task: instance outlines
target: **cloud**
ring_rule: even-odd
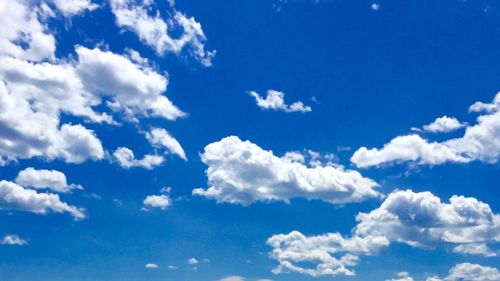
[[[162,210],[166,210],[172,203],[172,201],[168,195],[149,195],[144,199],[143,203],[146,207],[147,206],[155,208],[158,208]]]
[[[378,3],[372,3],[371,5],[371,9],[375,11],[379,11],[381,7],[382,6]]]
[[[486,112],[482,115],[478,116],[476,125],[466,127],[464,136],[447,140],[442,142],[431,142],[415,134],[396,137],[386,144],[381,149],[361,147],[351,156],[351,161],[358,167],[362,167],[377,166],[383,164],[389,163],[411,161],[418,164],[437,165],[449,162],[460,163],[467,163],[471,161],[480,161],[488,163],[496,163],[500,157],[500,93],[496,95],[493,102],[488,104],[482,103],[476,103],[470,107],[470,111],[479,112]]]
[[[247,280],[243,277],[239,276],[234,276],[234,275],[232,276],[228,276],[221,279],[218,281],[244,281]]]
[[[47,170],[43,169],[37,170],[31,167],[29,167],[19,172],[15,180],[16,183],[22,186],[38,189],[46,188],[56,192],[68,192],[74,189],[82,189],[81,185],[73,184],[68,184],[65,174],[59,171],[55,170]]]
[[[72,16],[77,15],[85,11],[92,11],[100,6],[94,4],[89,0],[51,0],[52,2],[61,13],[65,16]]]
[[[69,213],[76,220],[84,219],[86,217],[83,209],[72,206],[60,200],[59,195],[50,193],[38,193],[33,190],[27,189],[13,182],[2,180],[0,183],[0,209],[9,210],[16,210],[30,212],[38,214],[47,214],[49,211],[57,213]]]
[[[450,269],[448,276],[443,279],[446,281],[496,281],[500,280],[500,273],[497,268],[482,266],[477,264],[465,263],[458,264]]]
[[[20,246],[28,244],[28,242],[17,235],[5,235],[3,239],[0,242],[0,244],[5,245],[15,245]]]
[[[267,151],[248,141],[243,141],[235,136],[230,136],[206,146],[201,158],[208,167],[206,171],[210,187],[206,189],[198,188],[193,190],[192,194],[214,199],[220,203],[224,202],[235,204],[248,205],[257,201],[281,201],[288,202],[293,198],[301,198],[322,200],[334,204],[341,204],[364,201],[370,198],[376,198],[381,196],[375,189],[379,185],[372,180],[364,177],[356,171],[348,170],[338,166],[324,165],[307,166],[302,163],[294,161],[286,154],[281,158],[274,155],[272,151]]]
[[[493,213],[488,205],[474,198],[459,196],[452,196],[448,203],[444,203],[430,192],[421,192],[417,193],[410,190],[397,190],[390,194],[379,207],[368,213],[360,213],[355,217],[358,223],[352,231],[351,237],[345,237],[339,233],[330,233],[314,236],[306,236],[297,231],[286,234],[278,234],[269,238],[267,244],[273,248],[271,257],[280,263],[272,272],[279,273],[290,271],[316,276],[331,275],[344,275],[351,276],[355,274],[353,267],[357,265],[360,255],[375,255],[382,249],[395,242],[425,249],[430,249],[440,246],[455,246],[483,243],[488,244],[498,243],[500,239],[500,215]],[[303,263],[312,263],[316,267],[304,267]],[[478,253],[470,251],[470,255]]]
[[[486,244],[482,243],[471,243],[467,244],[464,244],[456,246],[453,250],[453,252],[458,253],[460,253],[468,255],[481,255],[485,257],[493,257],[498,256],[498,253],[489,248]]]
[[[400,272],[397,274],[397,278],[393,279],[388,279],[385,281],[414,281],[414,280],[411,276],[410,277],[408,272]]]
[[[121,167],[127,169],[137,167],[141,167],[147,169],[152,169],[157,166],[161,165],[166,160],[161,156],[157,155],[147,154],[141,159],[136,159],[133,151],[126,147],[119,147],[114,151],[113,156],[114,158]]]
[[[267,110],[280,110],[286,112],[299,112],[303,113],[312,111],[311,107],[305,105],[300,101],[295,102],[290,105],[285,104],[284,99],[284,93],[279,91],[271,90],[267,90],[267,96],[264,98],[254,91],[249,92],[250,95],[255,98],[257,106],[258,106],[262,109]]]
[[[199,263],[199,262],[196,258],[192,257],[193,258],[189,258],[186,262],[188,263],[186,264],[195,265]]]
[[[444,116],[442,117],[436,118],[433,122],[429,124],[424,126],[423,128],[425,131],[434,133],[449,132],[454,131],[461,128],[465,126],[465,124],[463,124],[453,117]]]
[[[158,267],[158,265],[153,263],[147,263],[145,266],[145,268],[150,269],[157,269]]]
[[[145,1],[141,2],[132,0],[111,0],[111,9],[116,18],[116,24],[120,27],[133,32],[137,35],[142,42],[151,47],[160,55],[167,53],[171,53],[179,55],[185,50],[199,61],[205,66],[211,66],[213,57],[215,56],[215,50],[209,51],[205,50],[205,45],[206,37],[201,26],[193,17],[189,17],[175,10],[166,21],[162,19],[158,11],[152,7],[152,1]],[[172,37],[171,33],[180,33],[178,37]],[[148,14],[152,10],[155,15]]]
[[[187,162],[187,158],[183,149],[180,143],[173,137],[164,129],[160,128],[152,128],[150,132],[146,133],[146,137],[150,144],[156,147],[166,148],[170,152],[177,155]]]

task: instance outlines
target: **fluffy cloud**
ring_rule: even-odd
[[[49,189],[56,192],[68,192],[73,189],[82,189],[81,185],[73,184],[68,184],[65,174],[59,171],[55,170],[44,170],[46,169],[37,170],[31,167],[29,167],[19,172],[15,180],[16,183],[22,186],[38,189],[48,188]]]
[[[456,246],[453,250],[453,252],[458,253],[460,253],[468,255],[481,255],[487,257],[493,257],[498,256],[498,253],[489,248],[486,244],[482,243],[472,243],[468,244],[464,244]]]
[[[450,269],[448,276],[443,280],[448,281],[496,281],[500,280],[500,273],[497,268],[482,266],[477,264],[465,263],[458,264]]]
[[[410,161],[420,164],[439,165],[447,162],[464,163],[477,160],[489,163],[496,163],[500,157],[500,93],[495,96],[494,102],[487,104],[478,102],[470,107],[470,111],[485,113],[477,117],[477,125],[466,127],[464,136],[447,140],[442,142],[431,142],[417,135],[398,136],[385,145],[381,149],[361,147],[352,155],[351,160],[358,167],[364,167],[375,166],[387,163]]]
[[[183,159],[188,160],[183,149],[179,142],[173,137],[164,129],[160,128],[153,128],[150,132],[146,133],[146,137],[150,144],[156,147],[161,148],[166,148],[170,152],[177,155]]]
[[[13,245],[20,246],[28,244],[28,242],[17,235],[5,235],[3,239],[0,242],[0,244],[5,245]]]
[[[468,198],[461,196],[452,196],[447,204],[429,192],[416,193],[410,190],[392,192],[385,200],[380,207],[368,213],[359,213],[356,218],[358,223],[352,232],[352,237],[345,237],[338,233],[331,233],[315,236],[306,236],[296,231],[286,234],[275,235],[269,238],[267,243],[273,248],[271,257],[280,263],[273,271],[277,273],[292,271],[314,276],[331,275],[355,275],[351,268],[357,264],[360,255],[373,255],[394,242],[404,243],[414,247],[431,248],[444,245],[457,246],[463,245],[496,243],[500,242],[500,215],[493,213],[488,205],[473,198]],[[316,267],[302,267],[303,262],[316,263]],[[469,251],[470,255],[478,252]]]
[[[74,220],[84,219],[85,215],[83,209],[78,208],[61,201],[58,194],[44,193],[38,193],[33,190],[27,189],[13,182],[2,180],[0,183],[0,209],[25,211],[40,214],[45,214],[49,212],[62,213],[66,212],[73,216]]]
[[[211,66],[213,58],[216,52],[205,50],[205,44],[206,38],[201,26],[193,17],[189,17],[175,10],[166,22],[161,17],[158,11],[154,11],[155,15],[150,15],[149,11],[153,9],[151,1],[119,0],[110,0],[112,11],[116,18],[116,24],[120,27],[124,28],[133,32],[138,36],[141,41],[153,48],[159,54],[172,53],[179,55],[185,49],[205,66]],[[180,32],[180,34],[177,38],[172,37],[171,32]]]
[[[144,199],[143,203],[146,207],[147,206],[155,208],[158,208],[162,210],[166,210],[173,203],[168,195],[149,195]]]
[[[336,204],[340,204],[363,201],[367,199],[381,196],[375,189],[378,185],[373,180],[363,177],[359,172],[332,165],[315,165],[311,167],[307,166],[302,163],[294,161],[289,156],[281,157],[275,156],[272,151],[267,151],[248,141],[243,141],[235,136],[229,136],[219,141],[207,145],[201,157],[203,162],[209,167],[206,171],[210,187],[206,189],[197,188],[193,190],[193,194],[215,199],[219,202],[247,205],[257,201],[288,201],[293,198],[317,199]]]
[[[279,110],[287,112],[299,112],[303,113],[312,111],[311,107],[305,105],[300,101],[295,102],[290,105],[287,105],[284,100],[284,93],[279,91],[271,90],[271,89],[267,91],[267,96],[264,98],[254,91],[249,92],[250,95],[255,98],[257,106],[263,109],[268,110]]]
[[[140,167],[148,169],[152,169],[157,166],[161,165],[165,160],[162,156],[154,155],[150,154],[144,155],[143,159],[136,159],[133,151],[128,148],[124,147],[119,147],[114,151],[113,155],[119,165],[123,168],[127,169],[135,167]]]
[[[446,132],[450,132],[456,130],[465,126],[465,124],[463,124],[453,117],[444,116],[436,119],[431,123],[423,127],[424,130],[430,132],[435,133]]]
[[[196,258],[192,257],[193,258],[189,258],[186,262],[188,263],[186,264],[195,265],[199,263],[199,262]]]

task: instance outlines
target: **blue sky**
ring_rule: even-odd
[[[253,281],[278,280],[472,280],[500,280],[500,176],[500,78],[500,4],[494,1],[425,1],[267,0],[249,1],[17,0],[0,3],[0,280],[30,280],[128,280]]]

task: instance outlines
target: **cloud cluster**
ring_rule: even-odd
[[[365,167],[376,166],[389,163],[410,161],[420,164],[437,165],[449,162],[460,163],[465,163],[476,160],[491,163],[496,163],[500,157],[500,94],[499,92],[491,103],[487,103],[477,102],[470,107],[468,111],[475,112],[479,112],[484,113],[477,117],[477,124],[467,127],[463,136],[458,138],[454,138],[441,142],[431,141],[427,140],[416,134],[400,136],[396,137],[379,149],[375,148],[369,149],[365,147],[360,148],[351,156],[351,161],[358,167]],[[430,131],[442,131],[446,128],[449,129],[458,125],[453,121],[438,118],[435,122],[425,127]]]
[[[215,199],[220,203],[225,202],[235,204],[247,205],[259,201],[281,201],[288,202],[293,198],[301,198],[322,200],[334,204],[342,204],[363,201],[370,198],[376,198],[380,196],[379,192],[374,189],[379,185],[372,180],[364,177],[356,171],[347,170],[340,166],[316,164],[312,166],[308,166],[301,162],[302,158],[292,157],[288,153],[283,157],[275,156],[272,151],[265,150],[249,141],[243,141],[235,136],[230,136],[206,146],[201,157],[203,162],[208,166],[206,172],[210,186],[206,189],[198,188],[193,190],[193,194]]]
[[[172,53],[179,55],[185,49],[205,66],[211,66],[213,57],[215,56],[215,50],[209,51],[205,50],[205,45],[206,37],[200,24],[193,17],[189,17],[179,12],[174,10],[172,15],[166,20],[162,19],[158,11],[154,9],[152,1],[118,0],[111,0],[110,2],[112,11],[115,16],[117,25],[136,34],[142,42],[151,47],[159,54]],[[174,37],[170,34],[180,32],[179,36]],[[150,10],[154,10],[154,15],[150,15]]]
[[[447,276],[443,278],[436,276],[429,277],[424,280],[428,281],[496,281],[500,280],[500,273],[497,268],[492,267],[482,266],[478,264],[466,263],[461,263],[452,267],[449,271]],[[414,279],[406,272],[401,272],[397,274],[398,278],[394,279],[390,279],[386,281],[413,281]]]
[[[266,110],[280,110],[286,112],[300,112],[302,113],[311,112],[312,110],[310,106],[306,106],[300,101],[295,102],[290,105],[287,105],[284,100],[284,93],[279,91],[271,90],[271,89],[267,91],[267,95],[265,98],[260,96],[259,94],[254,91],[249,92],[250,95],[255,98],[256,103],[259,108]]]
[[[469,245],[483,245],[474,251],[461,251],[464,253],[491,256],[491,251],[486,245],[500,243],[500,215],[493,213],[488,205],[474,198],[459,196],[452,196],[447,204],[442,201],[430,192],[421,192],[417,193],[410,190],[398,190],[388,195],[379,208],[367,213],[359,213],[356,218],[358,223],[352,232],[352,237],[345,237],[339,233],[332,233],[316,236],[306,236],[296,230],[288,234],[281,234],[270,237],[267,243],[273,248],[271,257],[279,263],[273,272],[278,273],[289,271],[299,272],[313,276],[332,275],[355,275],[352,267],[356,265],[360,255],[374,255],[384,248],[395,242],[426,249],[440,246],[465,247]],[[315,263],[316,267],[305,267],[301,265],[306,262]]]

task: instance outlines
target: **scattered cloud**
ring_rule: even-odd
[[[145,155],[142,159],[136,159],[133,151],[128,148],[124,147],[120,147],[115,150],[113,154],[114,158],[121,167],[127,169],[135,167],[141,167],[147,169],[152,169],[157,166],[161,165],[166,160],[162,156],[149,154]]]
[[[61,192],[63,193],[68,192],[74,189],[83,189],[81,185],[75,184],[68,184],[65,174],[59,171],[55,170],[48,170],[42,169],[38,170],[31,167],[29,167],[19,172],[15,180],[16,183],[22,186],[38,189],[49,189],[55,192]]]
[[[157,269],[158,267],[158,265],[154,263],[147,263],[145,266],[145,268],[150,269]]]
[[[279,91],[272,90],[268,90],[265,98],[260,96],[259,94],[254,91],[249,92],[250,95],[255,98],[257,106],[265,110],[280,110],[286,112],[300,112],[302,113],[311,112],[312,110],[310,106],[306,106],[300,101],[295,102],[290,105],[287,105],[284,100],[284,93]]]
[[[166,129],[159,128],[152,128],[151,131],[146,133],[146,137],[150,144],[158,148],[163,148],[167,149],[171,153],[177,155],[183,159],[187,161],[186,155],[180,143],[165,130]]]
[[[3,239],[0,242],[1,245],[11,245],[22,246],[28,244],[28,242],[17,235],[5,235]]]
[[[381,7],[382,6],[378,3],[372,3],[371,5],[371,9],[375,11],[379,11]]]
[[[463,127],[467,124],[460,123],[456,118],[452,117],[444,116],[436,119],[431,123],[427,125],[424,126],[423,129],[428,132],[435,133],[442,133],[454,131]]]
[[[487,104],[485,103],[477,102],[469,108],[471,112],[482,112],[485,114],[478,116],[476,125],[466,127],[464,136],[447,140],[442,142],[431,142],[415,134],[396,137],[386,144],[381,149],[361,147],[351,156],[351,161],[358,167],[365,167],[376,166],[384,164],[411,161],[418,164],[437,165],[449,162],[460,163],[467,163],[473,161],[480,161],[488,163],[496,163],[500,157],[500,144],[497,139],[500,139],[500,93],[497,94],[492,103]]]
[[[272,272],[279,273],[291,271],[316,276],[330,275],[334,276],[341,275],[353,276],[356,272],[351,268],[358,264],[360,255],[374,255],[394,242],[406,244],[413,247],[428,249],[440,246],[455,246],[483,243],[497,243],[500,239],[500,215],[493,213],[488,205],[474,198],[459,196],[452,196],[448,203],[444,203],[430,192],[421,192],[417,193],[410,190],[396,190],[387,197],[380,207],[368,213],[360,213],[355,217],[358,223],[353,230],[351,237],[345,237],[339,233],[331,233],[315,236],[306,236],[297,231],[286,234],[274,235],[268,239],[267,244],[273,248],[271,255],[279,264]],[[316,267],[304,267],[304,263],[316,264]],[[483,254],[477,252],[469,251],[468,254]]]
[[[172,202],[171,198],[167,195],[161,194],[163,195],[150,195],[145,198],[143,202],[144,205],[149,207],[158,208],[162,210],[166,210],[167,208],[171,206]]]
[[[243,141],[235,136],[229,136],[219,141],[207,145],[201,157],[203,162],[209,167],[206,171],[210,187],[206,189],[198,188],[193,190],[192,194],[214,199],[220,203],[224,202],[235,204],[248,205],[257,201],[281,201],[288,202],[293,198],[301,198],[322,200],[334,204],[341,204],[364,201],[370,198],[376,198],[381,196],[379,192],[374,189],[379,185],[372,180],[364,177],[357,171],[347,170],[340,166],[324,165],[314,162],[309,167],[301,162],[301,158],[289,153],[282,157],[275,156],[272,151],[265,150],[249,141]]]
[[[189,258],[186,262],[188,263],[186,264],[195,265],[199,263],[199,262],[196,258],[192,257],[193,258]]]
[[[414,281],[414,279],[410,276],[408,272],[401,272],[397,273],[397,278],[389,279],[385,280],[388,281]]]
[[[69,213],[76,220],[84,219],[86,217],[83,209],[72,206],[60,200],[59,195],[50,193],[38,193],[33,190],[24,188],[24,187],[9,181],[2,180],[0,183],[0,209],[9,210],[14,210],[30,212],[38,214],[45,214],[49,212],[62,213]]]
[[[120,27],[133,32],[137,35],[142,42],[151,47],[160,55],[167,53],[171,53],[180,55],[184,49],[204,66],[211,66],[216,52],[215,50],[206,51],[205,46],[206,37],[202,29],[201,24],[192,17],[188,17],[182,13],[174,10],[167,20],[163,19],[158,11],[153,7],[152,1],[118,0],[111,0],[111,9],[116,18],[116,24]],[[174,37],[170,34],[180,32],[179,37]],[[150,15],[151,10],[155,15]]]
[[[93,4],[90,0],[50,0],[62,14],[67,17],[77,15],[82,13],[83,12],[88,11],[92,11],[99,7],[97,4]]]

